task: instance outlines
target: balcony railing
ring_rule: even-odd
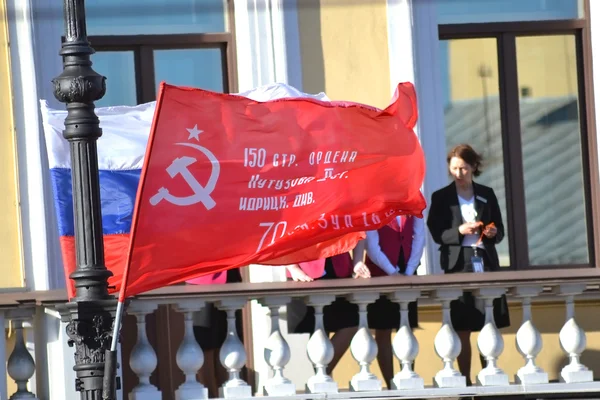
[[[137,341],[128,360],[120,361],[128,364],[137,377],[137,382],[127,382],[134,388],[122,397],[133,399],[201,399],[207,397],[207,389],[196,379],[203,362],[203,351],[194,338],[192,316],[209,302],[228,313],[228,336],[220,351],[220,360],[230,376],[221,389],[221,396],[227,398],[273,397],[310,398],[399,397],[408,398],[474,396],[479,395],[600,393],[600,382],[593,382],[593,371],[583,364],[580,357],[586,348],[586,334],[576,321],[575,300],[580,296],[596,292],[600,284],[600,271],[595,269],[538,271],[375,278],[368,281],[347,279],[296,283],[292,282],[227,284],[225,292],[224,286],[174,286],[147,293],[131,300],[127,312],[137,320]],[[6,342],[0,342],[0,358],[10,350],[8,361],[0,367],[0,378],[7,376],[17,384],[13,398],[26,398],[34,389],[28,383],[36,371],[34,360],[24,342],[23,327],[33,323],[36,312],[53,313],[55,305],[65,301],[63,291],[13,293],[0,295],[0,319],[10,323],[14,346],[8,350]],[[343,296],[359,306],[360,325],[349,348],[360,369],[351,379],[348,391],[339,389],[342,385],[325,372],[332,353],[332,346],[327,335],[322,332],[322,308],[333,301],[336,296]],[[466,386],[466,380],[455,367],[455,361],[461,350],[459,339],[450,322],[450,302],[460,296],[463,291],[471,291],[485,306],[486,322],[477,339],[480,351],[488,361],[487,366],[478,372],[476,386]],[[183,337],[176,354],[176,366],[185,376],[185,381],[171,392],[151,384],[150,378],[158,366],[157,352],[150,343],[146,330],[146,318],[165,304],[183,315]],[[380,297],[385,296],[401,305],[401,326],[393,341],[393,351],[401,366],[394,378],[391,390],[385,390],[380,379],[370,371],[377,354],[377,346],[366,324],[366,306]],[[265,351],[252,353],[253,358],[263,357],[270,370],[270,375],[253,391],[254,382],[245,382],[240,375],[248,355],[235,330],[235,312],[254,300],[268,311],[271,323],[263,342]],[[279,325],[280,311],[292,298],[298,298],[315,307],[316,329],[305,348],[291,348]],[[421,304],[439,303],[442,310],[442,323],[433,343],[419,343],[409,326],[407,306],[417,298]],[[565,306],[564,323],[559,335],[559,343],[543,343],[532,313],[532,303],[550,299],[563,301]],[[507,343],[493,321],[492,301],[503,294],[522,304],[523,320],[511,322],[519,326],[515,343]],[[550,382],[547,373],[536,364],[536,358],[549,347],[553,349],[560,345],[570,362],[561,370],[559,382]],[[438,358],[439,368],[432,381],[426,382],[410,367],[423,346],[434,346]],[[288,375],[291,352],[306,353],[314,367],[303,391],[299,391]],[[509,376],[497,364],[506,346],[514,345],[523,356],[516,376]],[[7,379],[0,379],[0,398],[7,398]],[[36,376],[38,388],[48,383],[40,382],[44,377]],[[43,340],[44,335],[34,335],[35,340]],[[133,335],[134,331],[124,331],[122,335]],[[44,347],[45,343],[36,343],[35,347]]]

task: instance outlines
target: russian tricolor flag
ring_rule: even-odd
[[[98,108],[97,112],[104,133],[98,142],[98,163],[100,179],[100,190],[106,266],[120,279],[120,273],[123,269],[129,244],[129,237],[137,190],[147,142],[155,107],[155,102],[132,107],[118,107]],[[62,134],[67,111],[50,109],[45,101],[41,101],[41,106],[54,198],[54,205],[57,216],[60,241],[65,273],[68,275],[76,269],[75,259],[74,220],[71,175],[71,160],[68,143]],[[69,292],[69,298],[74,294]]]
[[[155,108],[155,101],[133,107],[123,106],[96,108],[96,113],[100,120],[102,135],[97,144],[103,231],[106,265],[114,274],[109,283],[114,280],[120,281],[125,265],[136,195],[148,139]],[[71,161],[69,144],[62,134],[67,111],[50,108],[44,99],[40,103],[46,141],[56,214],[65,274],[69,283],[69,276],[76,268],[75,256],[74,223],[71,175]],[[274,84],[257,88],[239,95],[258,101],[266,101],[280,98],[301,97],[310,97],[325,101],[329,100],[324,94],[310,95],[284,84]],[[224,281],[226,273],[197,279],[193,283],[209,283],[206,281]],[[68,284],[69,298],[74,297],[74,287]]]

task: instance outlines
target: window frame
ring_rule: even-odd
[[[497,39],[500,107],[506,197],[510,266],[507,270],[574,268],[600,267],[597,262],[600,251],[600,244],[594,238],[600,238],[599,181],[593,83],[592,74],[592,49],[591,45],[589,0],[584,0],[584,17],[579,19],[559,20],[453,24],[438,24],[439,40],[493,38]],[[522,146],[517,63],[516,54],[516,38],[523,36],[545,36],[566,34],[575,36],[578,85],[579,115],[583,178],[588,245],[589,263],[581,264],[531,265],[529,260]]]
[[[96,52],[129,51],[134,52],[134,59],[136,82],[136,91],[138,104],[156,100],[155,74],[154,69],[154,50],[191,49],[219,49],[221,53],[221,60],[224,92],[229,93],[237,91],[237,81],[234,39],[233,33],[222,33],[179,34],[157,35],[128,35],[90,36],[89,41]]]

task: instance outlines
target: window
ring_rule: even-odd
[[[593,201],[595,183],[590,177],[590,161],[595,155],[588,145],[588,130],[586,65],[590,57],[584,50],[589,44],[589,27],[579,0],[518,1],[514,0],[435,0],[438,14],[441,58],[440,67],[443,86],[446,144],[448,148],[458,143],[467,142],[484,154],[484,172],[477,180],[494,188],[500,202],[508,236],[498,248],[501,265],[518,269],[530,267],[545,268],[569,265],[581,267],[595,265]]]
[[[106,77],[107,90],[103,98],[95,103],[99,107],[105,106],[122,105],[134,106],[138,103],[138,97],[136,87],[135,52],[130,50],[124,50],[122,51],[109,51],[97,52],[92,58],[95,71]]]
[[[585,199],[580,115],[582,106],[579,100],[576,46],[576,36],[572,34],[563,35],[521,36],[515,38],[517,71],[525,196],[525,208],[527,220],[528,252],[530,265],[579,264],[588,264],[590,260],[588,245]]]
[[[95,70],[107,77],[107,90],[104,98],[97,102],[97,106],[132,105],[155,100],[159,83],[165,81],[170,84],[195,87],[222,92],[230,92],[236,89],[232,36],[228,33],[210,34],[145,35],[123,36],[91,36],[89,40],[96,51],[92,58]]]
[[[461,143],[470,143],[485,159],[482,175],[476,180],[493,188],[499,201],[505,227],[507,212],[506,206],[505,177],[503,159],[501,110],[498,96],[499,84],[497,43],[494,38],[477,38],[473,39],[453,39],[442,41],[442,51],[447,50],[447,58],[446,79],[445,126],[447,150]],[[507,230],[506,238],[497,247],[501,266],[510,266],[508,244],[511,233]]]
[[[105,97],[96,103],[97,106],[133,105],[155,100],[158,86],[162,80],[175,85],[195,87],[222,92],[236,91],[236,84],[233,14],[233,0],[132,0],[125,2],[118,0],[87,0],[86,8],[89,39],[96,52],[91,58],[97,72],[107,77],[107,91]]]

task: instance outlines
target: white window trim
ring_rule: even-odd
[[[238,80],[238,88],[240,92],[249,90],[258,86],[273,83],[286,83],[302,91],[302,79],[298,21],[296,0],[234,0]]]
[[[275,83],[285,83],[303,91],[299,31],[297,9],[297,0],[234,0],[238,80],[238,90],[242,92],[258,86]],[[270,320],[262,307],[254,300],[252,304],[253,353],[258,356],[254,358],[254,367],[256,373],[256,383],[258,387],[264,385],[269,375],[269,367],[260,355],[263,351],[267,338],[270,333]],[[250,281],[255,282],[272,282],[285,280],[285,270],[281,267],[250,265]],[[286,375],[300,386],[309,378],[312,366],[304,355],[294,355],[287,368],[291,368]],[[285,336],[291,346],[305,347],[307,338],[300,335]],[[286,313],[282,311],[282,330],[287,333]]]
[[[296,0],[238,0],[234,0],[235,25],[237,58],[238,86],[238,91],[243,92],[259,86],[275,83],[286,83],[302,91],[302,82],[300,44]],[[250,279],[254,282],[272,282],[285,280],[283,268],[253,265],[250,268]]]
[[[417,0],[387,0],[388,47],[390,67],[390,79],[393,92],[399,82],[408,81],[414,83],[416,88],[419,114],[417,126],[415,130],[423,148],[427,164],[427,171],[423,186],[423,192],[428,203],[434,191],[447,185],[447,178],[443,105],[441,76],[438,68],[439,45],[435,6],[432,2]],[[438,248],[428,234],[421,267],[417,270],[419,274],[441,273]],[[424,214],[427,218],[428,207]]]
[[[42,4],[43,0],[7,0],[13,94],[14,125],[16,130],[19,177],[21,223],[23,239],[23,255],[26,287],[31,290],[46,290],[64,288],[65,284],[48,162],[39,109],[39,98],[47,99],[53,107],[59,107],[59,103],[53,97],[51,80],[62,71],[61,59],[58,55],[62,26],[52,26],[51,18],[36,18],[36,10],[48,8]],[[43,354],[48,362],[36,362],[36,372],[31,383],[40,398],[70,398],[76,396],[73,385],[75,373],[72,369],[74,362],[73,356],[65,358],[65,354],[72,354],[72,349],[68,347],[64,328],[59,321],[47,316],[36,317],[36,336],[52,339],[52,345],[42,349],[36,349],[34,337],[29,333],[26,339],[28,348],[34,355]],[[53,371],[63,371],[60,379],[44,381],[44,377],[50,377]]]
[[[17,139],[17,152],[18,162],[25,277],[26,287],[31,290],[46,290],[64,287],[64,280],[52,191],[50,184],[48,162],[42,133],[38,99],[43,98],[50,100],[53,106],[59,106],[52,93],[51,79],[62,71],[61,60],[58,54],[62,27],[53,27],[48,18],[36,18],[36,7],[44,7],[41,0],[7,0],[9,27],[15,127]]]

